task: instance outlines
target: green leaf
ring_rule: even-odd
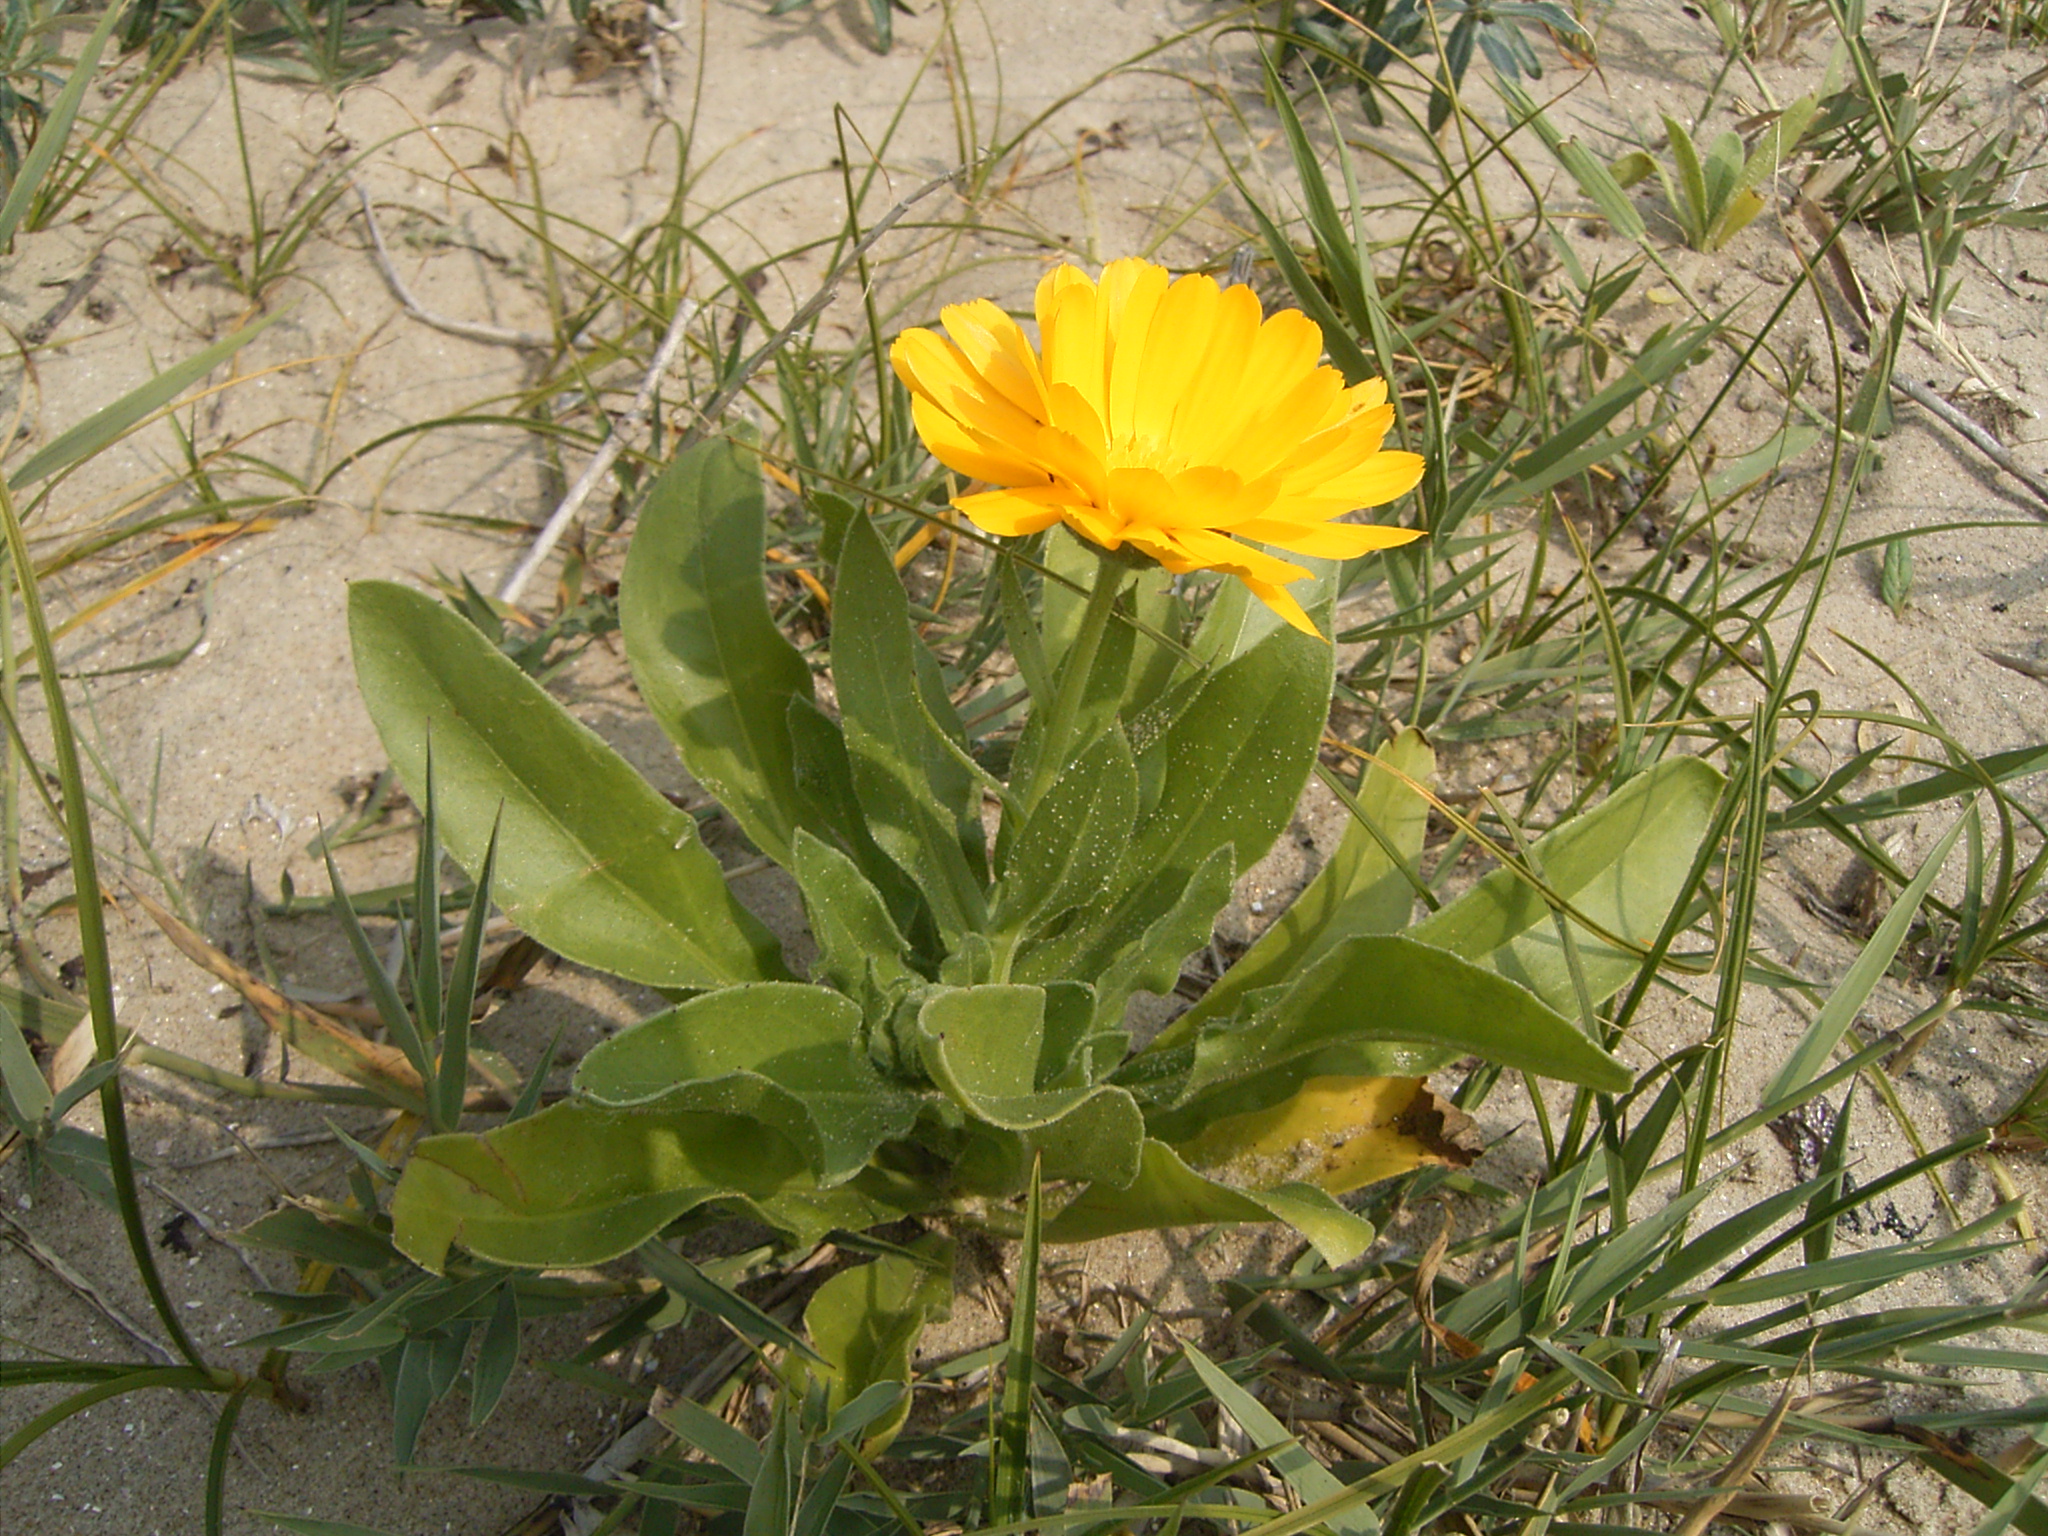
[[[1034,1165],[1029,1178],[1017,1280],[1004,1359],[1003,1386],[992,1420],[989,1449],[990,1479],[989,1519],[999,1527],[1014,1524],[1028,1516],[1031,1487],[1029,1437],[1035,1374],[1043,1223],[1042,1170]]]
[[[1163,870],[1190,873],[1216,848],[1233,845],[1239,865],[1247,867],[1262,857],[1292,816],[1311,769],[1328,713],[1334,652],[1329,646],[1284,626],[1229,663],[1211,671],[1163,731],[1151,732],[1149,716],[1133,722],[1129,730],[1145,794],[1145,812],[1125,864],[1125,884],[1134,885]]]
[[[1044,1178],[1099,1178],[1118,1185],[1136,1177],[1145,1124],[1136,1101],[1118,1087],[1087,1085],[1038,1090],[1038,1060],[1044,1046],[1044,991],[1038,987],[1003,986],[940,990],[918,1011],[918,1046],[926,1069],[942,1093],[968,1115],[971,1144],[958,1161],[957,1177],[968,1187],[1006,1193],[1021,1187],[1035,1156],[1044,1158]]]
[[[657,1105],[666,1110],[745,1116],[769,1127],[803,1151],[810,1170],[824,1187],[843,1182],[862,1169],[880,1142],[907,1134],[917,1117],[916,1100],[882,1082],[860,1041],[861,1010],[852,1000],[823,986],[770,982],[706,992],[594,1046],[576,1071],[576,1090],[598,1104],[619,1108]]]
[[[1086,904],[1101,892],[1119,866],[1130,843],[1137,807],[1138,785],[1133,756],[1123,731],[1113,724],[1062,770],[1015,840],[994,903],[990,922],[997,932],[1020,933],[1035,920]]]
[[[809,1345],[801,1337],[761,1307],[705,1273],[696,1264],[658,1241],[642,1244],[637,1254],[647,1271],[676,1296],[701,1311],[720,1320],[744,1338],[758,1344],[772,1344],[793,1352],[800,1358],[817,1360]]]
[[[1863,949],[1764,1091],[1760,1103],[1775,1104],[1795,1093],[1819,1073],[1901,948],[1912,922],[1945,861],[1974,812],[1968,812],[1955,823],[1931,851],[1910,884],[1900,894]]]
[[[1227,1014],[1248,990],[1285,981],[1328,952],[1338,942],[1353,935],[1394,933],[1408,926],[1415,899],[1414,885],[1396,859],[1412,871],[1420,857],[1430,804],[1408,781],[1427,786],[1434,776],[1434,751],[1420,732],[1408,727],[1380,749],[1379,760],[1369,765],[1355,800],[1356,810],[1335,853],[1286,911],[1173,1028],[1184,1035],[1205,1019]]]
[[[7,477],[9,486],[18,491],[101,452],[149,416],[171,403],[290,311],[282,308],[155,375],[149,381],[60,434]]]
[[[637,687],[695,779],[729,811],[763,853],[788,867],[802,810],[788,725],[790,700],[813,698],[811,670],[772,620],[762,579],[766,513],[755,455],[738,445],[714,437],[680,454],[651,486],[628,552],[618,597],[621,631]]]
[[[1118,1185],[1136,1176],[1144,1125],[1135,1100],[1123,1089],[1106,1085],[1040,1090],[1037,1085],[1045,1034],[1046,991],[1036,986],[995,985],[941,991],[925,1002],[916,1021],[923,1065],[939,1089],[981,1126],[1016,1134],[982,1138],[980,1153],[963,1156],[962,1179],[975,1187],[1009,1189],[1028,1174],[1032,1155],[1042,1156],[1046,1179],[1093,1177]]]
[[[1141,990],[1165,996],[1176,986],[1183,960],[1210,939],[1216,914],[1228,899],[1235,875],[1234,851],[1228,845],[1211,853],[1190,877],[1168,870],[1127,899],[1106,923],[1097,926],[1078,921],[1054,937],[1022,953],[1013,971],[1017,979],[1050,985],[1073,976],[1094,976],[1097,1027],[1113,1030],[1121,1026],[1130,996]]]
[[[1695,145],[1683,125],[1667,114],[1664,119],[1670,147],[1677,170],[1676,194],[1671,197],[1673,213],[1682,226],[1688,243],[1696,249],[1702,248],[1713,214],[1704,170]]]
[[[318,1213],[304,1206],[286,1206],[257,1219],[238,1234],[245,1243],[289,1253],[298,1259],[375,1272],[399,1262],[399,1255],[382,1233],[372,1230],[362,1213]]]
[[[810,701],[791,699],[788,722],[794,755],[796,782],[806,804],[805,826],[829,829],[831,836],[820,835],[820,840],[851,856],[868,881],[882,894],[895,925],[916,948],[936,949],[931,910],[916,882],[875,843],[854,785],[852,766],[841,728]]]
[[[1824,818],[1848,826],[1894,818],[1916,808],[1961,795],[1968,795],[1990,784],[2000,784],[2048,771],[2048,746],[2034,745],[1987,755],[1970,763],[1966,769],[1946,768],[1893,789],[1882,790],[1862,799],[1833,807],[1813,805],[1805,813],[1772,823],[1773,832],[1802,825]]]
[[[812,976],[861,1002],[871,1022],[877,1015],[868,1005],[891,1001],[919,979],[909,966],[909,950],[881,895],[846,855],[799,828],[793,844],[793,868],[819,954],[812,966]],[[871,1000],[863,994],[871,987],[878,995]]]
[[[1684,886],[1721,791],[1723,776],[1699,758],[1668,759],[1628,782],[1605,801],[1540,839],[1533,847],[1547,887],[1608,932],[1647,945],[1654,941]],[[1410,935],[1522,984],[1554,1009],[1577,1011],[1577,996],[1551,906],[1515,869],[1495,870],[1464,895],[1409,930]],[[1631,981],[1641,958],[1580,929],[1576,945],[1590,997],[1597,1004]]]
[[[1884,547],[1880,585],[1881,599],[1896,617],[1902,617],[1911,592],[1913,581],[1913,562],[1910,536],[1897,535],[1887,541]]]
[[[72,124],[93,81],[100,55],[116,23],[127,13],[126,3],[108,5],[83,45],[65,83],[37,125],[34,143],[19,165],[0,210],[0,250],[8,247],[45,179],[69,143]],[[11,483],[21,485],[26,480],[18,478]]]
[[[450,852],[469,870],[479,867],[497,816],[504,818],[496,888],[501,910],[536,941],[582,963],[650,985],[695,988],[782,977],[775,938],[731,895],[718,864],[698,839],[693,818],[668,802],[462,618],[423,595],[390,583],[362,582],[350,589],[350,622],[360,689],[400,778],[422,794],[429,735],[435,757],[437,810]]]
[[[1612,174],[1576,140],[1564,138],[1518,83],[1497,75],[1494,87],[1516,117],[1529,123],[1585,195],[1592,200],[1617,235],[1625,239],[1641,239],[1646,232],[1640,215],[1622,189],[1652,173],[1653,161],[1641,152],[1623,156]]]
[[[470,1389],[470,1424],[474,1427],[485,1423],[493,1412],[519,1359],[520,1323],[517,1293],[511,1285],[499,1290],[493,1312],[481,1337]]]
[[[919,654],[930,659],[911,627],[907,601],[890,557],[865,514],[849,525],[841,555],[833,609],[832,660],[854,785],[878,845],[921,884],[942,929],[950,934],[983,927],[985,897],[968,846],[983,835],[978,814],[978,787],[945,749],[922,682]]]
[[[1289,987],[1260,992],[1247,999],[1250,1018],[1207,1027],[1198,1038],[1187,1084],[1177,1104],[1147,1115],[1149,1134],[1172,1143],[1190,1139],[1216,1118],[1266,1109],[1290,1097],[1311,1077],[1415,1077],[1456,1056],[1472,1053],[1507,1066],[1617,1092],[1632,1084],[1633,1075],[1573,1023],[1503,977],[1404,935],[1359,935],[1343,940]]]
[[[1237,1190],[1194,1173],[1165,1143],[1146,1140],[1139,1175],[1126,1189],[1092,1184],[1045,1224],[1046,1242],[1085,1242],[1132,1231],[1229,1222],[1282,1221],[1306,1237],[1331,1267],[1339,1268],[1355,1260],[1374,1239],[1374,1227],[1311,1184],[1290,1184],[1259,1192]]]
[[[424,1138],[405,1167],[391,1205],[395,1241],[407,1257],[438,1273],[457,1241],[477,1257],[524,1268],[578,1267],[603,1263],[629,1252],[681,1215],[710,1201],[734,1196],[760,1210],[779,1197],[799,1197],[775,1208],[793,1220],[803,1213],[802,1196],[817,1192],[801,1150],[760,1122],[739,1116],[647,1108],[620,1110],[570,1099],[481,1135],[453,1134]]]
[[[1182,1343],[1182,1353],[1214,1401],[1227,1413],[1303,1503],[1339,1494],[1347,1485],[1312,1455],[1253,1394],[1191,1343]],[[1333,1536],[1372,1536],[1378,1528],[1369,1508],[1361,1507],[1343,1511],[1328,1522]]]
[[[683,1444],[701,1451],[720,1467],[750,1485],[759,1474],[760,1448],[753,1440],[718,1415],[689,1398],[679,1397],[665,1407],[656,1410],[653,1416],[676,1435]]]
[[[0,1092],[4,1092],[8,1116],[22,1133],[32,1135],[41,1127],[44,1117],[54,1102],[54,1095],[30,1051],[26,1037],[12,1010],[0,1000]]]
[[[813,1346],[825,1363],[829,1413],[836,1417],[865,1392],[880,1384],[899,1383],[905,1388],[896,1407],[866,1428],[862,1441],[863,1453],[872,1456],[884,1451],[908,1418],[911,1402],[909,1386],[915,1349],[928,1323],[949,1316],[952,1297],[953,1255],[951,1242],[933,1233],[919,1238],[907,1256],[885,1255],[870,1263],[835,1274],[820,1287],[807,1306],[803,1318]]]
[[[762,1445],[760,1469],[750,1491],[742,1522],[742,1536],[790,1536],[802,1480],[804,1447],[787,1396],[777,1396],[770,1431]]]
[[[1103,1021],[1116,1024],[1132,989],[1170,990],[1181,959],[1207,939],[1210,921],[1228,895],[1228,874],[1213,905],[1206,905],[1226,864],[1242,869],[1263,855],[1293,815],[1328,718],[1333,649],[1283,625],[1230,662],[1197,675],[1127,727],[1137,763],[1142,810],[1140,824],[1106,899],[1091,906],[1063,930],[1018,955],[1018,979],[1084,978],[1097,983]]]

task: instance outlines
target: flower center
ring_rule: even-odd
[[[1138,468],[1152,469],[1169,476],[1187,468],[1189,464],[1188,455],[1150,436],[1133,434],[1111,438],[1106,446],[1106,467],[1112,470]]]

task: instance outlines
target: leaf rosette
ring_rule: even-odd
[[[1341,386],[1299,316],[1261,319],[1250,296],[1118,263],[1096,284],[1074,273],[1040,286],[1044,355],[986,305],[946,312],[954,342],[914,333],[897,352],[933,452],[963,473],[1029,470],[957,505],[1007,536],[987,575],[1031,709],[1020,728],[964,722],[945,663],[922,639],[882,530],[866,512],[835,502],[828,711],[807,658],[773,621],[764,584],[765,503],[752,452],[714,441],[681,454],[650,489],[620,585],[621,631],[639,690],[691,773],[798,888],[816,954],[799,982],[681,813],[454,612],[388,584],[356,587],[351,617],[364,695],[401,776],[421,783],[431,736],[446,846],[474,868],[502,811],[495,874],[505,912],[566,958],[669,990],[675,1003],[589,1052],[565,1100],[493,1130],[428,1137],[405,1168],[393,1209],[395,1242],[431,1269],[455,1246],[515,1266],[590,1264],[626,1253],[691,1213],[747,1213],[801,1243],[918,1213],[992,1220],[1038,1176],[1070,1190],[1045,1230],[1056,1241],[1190,1222],[1283,1220],[1343,1264],[1372,1234],[1337,1196],[1410,1167],[1469,1158],[1469,1135],[1420,1079],[1464,1053],[1610,1091],[1627,1086],[1627,1070],[1561,1011],[1560,922],[1577,935],[1581,981],[1611,993],[1665,920],[1719,790],[1711,769],[1667,762],[1535,848],[1542,889],[1506,870],[1412,929],[1432,754],[1413,731],[1394,738],[1362,779],[1346,841],[1289,912],[1192,1011],[1135,1053],[1124,1026],[1137,993],[1170,994],[1244,871],[1286,828],[1317,758],[1333,684],[1327,629],[1344,558],[1410,535],[1339,517],[1410,487],[1420,462],[1380,447],[1392,414],[1373,390]],[[1259,429],[1188,460],[1214,402],[1201,380],[1232,347],[1261,380]],[[1203,528],[1131,490],[1158,480],[1187,508],[1228,469],[1235,511]],[[1229,575],[1197,619],[1165,573],[1194,567]],[[1287,518],[1301,563],[1281,573],[1224,548],[1282,541]],[[1060,431],[1099,454],[1052,467]],[[1160,565],[1134,571],[1119,546],[1140,548]],[[1283,401],[1316,405],[1283,431]]]

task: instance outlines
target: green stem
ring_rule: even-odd
[[[120,1052],[103,909],[78,748],[63,696],[58,665],[25,534],[7,487],[0,481],[0,515],[45,695],[74,883],[80,942],[97,1060],[113,1063]],[[125,1232],[138,1273],[174,1348],[198,1370],[211,1373],[185,1330],[178,1311],[164,1288],[139,1200],[122,1099],[120,1073],[114,1073],[99,1088],[110,1175]]]
[[[1021,803],[1025,820],[1035,811],[1064,766],[1087,687],[1126,574],[1126,568],[1106,553],[1098,553],[1098,568],[1077,636],[1068,654],[1035,752],[1028,789]]]
[[[390,1100],[370,1090],[350,1086],[283,1083],[251,1078],[143,1042],[130,1047],[127,1058],[130,1065],[154,1067],[244,1098],[354,1105],[369,1108],[391,1108]]]

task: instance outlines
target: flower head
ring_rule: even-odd
[[[1418,484],[1423,458],[1380,447],[1395,416],[1382,380],[1346,387],[1337,369],[1321,364],[1322,330],[1296,309],[1266,317],[1249,286],[1222,287],[1205,275],[1171,278],[1162,266],[1131,258],[1111,263],[1096,283],[1070,264],[1048,272],[1035,293],[1040,350],[993,301],[979,300],[942,309],[946,338],[926,329],[908,329],[893,343],[892,363],[911,394],[916,425],[931,453],[951,470],[998,487],[954,500],[977,526],[997,536],[1028,535],[1058,522],[1107,551],[1129,545],[1176,573],[1207,569],[1234,576],[1297,629],[1318,633],[1285,585],[1312,573],[1256,545],[1317,557],[1348,558],[1420,537],[1414,530],[1339,521],[1347,512],[1388,503]]]

